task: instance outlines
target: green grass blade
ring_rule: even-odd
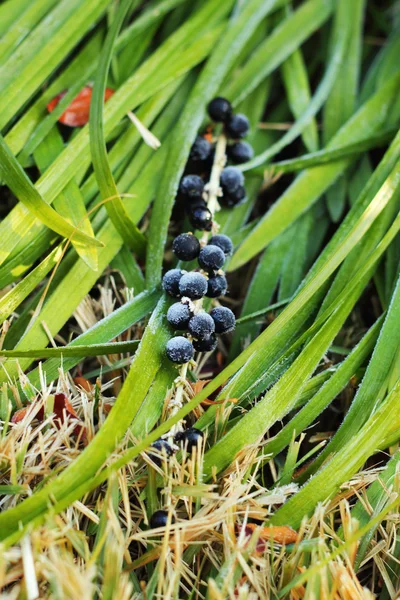
[[[31,182],[5,143],[3,138],[0,136],[0,173],[2,178],[7,184],[13,192],[28,209],[33,214],[44,224],[54,231],[67,238],[73,238],[76,244],[95,246],[102,246],[99,241],[76,228],[63,218],[45,202],[35,186]],[[9,231],[7,237],[12,245],[15,240],[16,236],[14,231]],[[7,246],[7,242],[3,240],[3,244]],[[20,231],[17,234],[22,235]]]
[[[32,358],[36,359],[41,358],[66,357],[83,358],[89,356],[96,356],[132,352],[136,350],[140,340],[133,340],[125,342],[116,342],[100,344],[67,346],[58,348],[54,348],[23,350],[0,350],[0,356],[6,357],[23,358]]]
[[[138,228],[131,220],[119,195],[112,173],[107,154],[104,130],[104,118],[103,109],[107,78],[116,39],[127,14],[132,6],[132,0],[124,0],[119,6],[105,41],[101,55],[93,89],[89,123],[90,145],[93,166],[102,199],[112,199],[106,203],[106,209],[115,227],[127,245],[141,256],[145,253],[145,238]]]

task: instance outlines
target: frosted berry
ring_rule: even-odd
[[[248,134],[250,126],[248,118],[243,114],[240,113],[232,115],[226,124],[226,129],[228,136],[235,139],[244,137]]]
[[[186,197],[191,198],[201,197],[204,189],[204,183],[200,176],[194,175],[185,175],[181,181],[179,189],[180,193]]]
[[[187,304],[179,303],[179,302],[174,304],[168,309],[167,316],[168,323],[176,330],[186,330],[188,326],[189,321],[192,316],[191,310]]]
[[[220,183],[224,194],[232,194],[242,186],[244,185],[244,177],[242,172],[236,167],[229,166],[224,169],[221,174]]]
[[[223,251],[218,246],[212,245],[207,245],[201,249],[200,253],[198,257],[198,262],[202,269],[209,271],[216,271],[222,267],[225,261],[225,255]]]
[[[231,104],[227,99],[220,97],[215,97],[208,105],[208,113],[211,119],[216,122],[225,122],[229,120],[232,114],[232,108]]]
[[[229,308],[225,307],[217,307],[212,310],[210,314],[214,321],[215,325],[215,329],[216,333],[220,334],[224,334],[230,332],[234,329],[236,320],[233,312]]]
[[[193,447],[197,447],[199,441],[203,440],[204,436],[203,432],[198,429],[193,427],[194,428],[189,428],[184,431],[177,433],[174,439],[175,443],[180,443],[190,451]]]
[[[225,295],[227,291],[227,282],[226,277],[222,274],[217,274],[210,276],[208,280],[208,284],[207,297],[212,298],[216,298]]]
[[[179,283],[180,296],[185,296],[193,300],[199,299],[206,295],[208,285],[207,280],[201,273],[196,272],[192,272],[184,275],[181,279]]]
[[[193,260],[199,256],[200,250],[200,242],[193,234],[189,233],[184,233],[179,235],[174,239],[172,247],[174,253],[179,260],[185,261],[189,261]]]
[[[212,214],[208,208],[201,206],[195,206],[191,208],[189,215],[189,219],[191,223],[194,228],[200,230],[211,231],[212,227]]]
[[[241,164],[251,160],[254,156],[254,152],[252,146],[248,142],[240,141],[228,146],[227,151],[228,157],[236,164]]]
[[[193,345],[195,350],[199,352],[211,352],[215,350],[217,346],[217,340],[216,336],[213,334],[208,338],[196,340],[193,340]]]
[[[192,161],[197,162],[203,162],[208,160],[212,152],[212,145],[208,140],[201,136],[197,136],[197,137],[191,149],[189,157]]]
[[[150,519],[150,527],[153,529],[166,526],[168,521],[168,515],[167,511],[161,510],[156,510],[152,515]]]
[[[185,272],[179,269],[171,269],[165,273],[162,284],[164,289],[170,296],[175,297],[180,297],[179,284],[180,280]]]
[[[166,348],[166,352],[169,359],[173,362],[177,364],[183,364],[189,362],[193,358],[194,350],[192,343],[186,338],[182,336],[177,336],[170,339],[167,343]]]
[[[162,463],[162,456],[170,457],[173,453],[173,450],[168,442],[160,438],[153,443],[149,449],[149,453],[154,463],[160,466]],[[152,452],[153,449],[157,452]]]
[[[233,251],[233,244],[231,240],[227,235],[221,234],[216,234],[209,239],[209,244],[217,246],[223,250],[225,256],[230,256]]]
[[[246,191],[244,186],[239,186],[235,191],[228,194],[224,194],[222,198],[220,198],[220,204],[228,208],[232,208],[241,204],[246,200]]]
[[[190,319],[188,327],[189,331],[194,338],[199,339],[205,339],[210,337],[215,331],[215,326],[213,318],[209,314],[205,312],[201,312],[194,316]]]

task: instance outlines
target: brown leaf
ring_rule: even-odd
[[[85,86],[58,119],[58,121],[71,127],[79,127],[87,124],[89,119],[90,106],[92,95],[92,86]],[[49,112],[53,111],[65,94],[65,91],[56,96],[46,105]],[[106,88],[105,93],[105,103],[113,95],[114,91],[110,88]]]
[[[73,379],[75,385],[82,388],[84,390],[88,392],[92,392],[93,386],[90,381],[81,376],[78,376]]]
[[[264,552],[266,548],[266,542],[272,540],[277,543],[283,545],[297,542],[298,538],[297,532],[287,526],[258,527],[255,523],[248,523],[245,527],[245,531],[246,535],[251,536],[256,529],[259,528],[259,537],[256,544],[256,551],[260,553]]]

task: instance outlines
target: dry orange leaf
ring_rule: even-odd
[[[259,528],[259,538],[256,545],[256,551],[262,553],[266,547],[266,541],[270,541],[271,539],[276,543],[284,545],[297,542],[298,538],[297,532],[287,526],[272,526],[270,527],[263,527]],[[248,523],[245,527],[245,533],[250,536],[251,536],[258,527],[255,523]]]
[[[84,390],[88,392],[92,391],[93,387],[93,386],[88,380],[81,376],[78,376],[73,379],[75,385],[79,386],[80,387]]]
[[[79,127],[88,123],[90,110],[90,106],[92,95],[92,86],[85,86],[58,119],[59,122],[71,127]],[[48,112],[52,112],[66,93],[65,90],[56,96],[47,105]],[[104,100],[107,101],[115,92],[111,89],[106,87]]]

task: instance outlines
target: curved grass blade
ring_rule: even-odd
[[[119,6],[105,41],[101,55],[93,89],[89,123],[90,145],[93,166],[102,199],[112,198],[111,202],[106,202],[106,209],[115,227],[127,245],[139,255],[144,254],[146,244],[144,236],[130,218],[122,202],[117,189],[107,155],[104,130],[104,118],[103,109],[107,78],[116,39],[124,20],[132,6],[134,0],[124,0]]]
[[[44,224],[54,231],[67,238],[73,238],[75,244],[101,247],[101,243],[93,237],[89,236],[73,226],[61,216],[45,202],[35,186],[31,182],[6,145],[3,138],[0,135],[0,173],[2,178],[13,192],[28,209],[33,214]],[[8,235],[11,237],[15,236],[14,232],[10,231]]]

